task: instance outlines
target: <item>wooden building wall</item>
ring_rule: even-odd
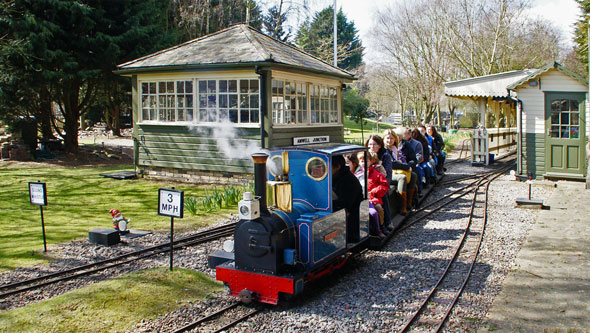
[[[134,139],[135,165],[141,168],[165,168],[214,172],[219,174],[230,173],[253,173],[253,164],[249,154],[255,152],[261,147],[260,132],[260,126],[232,126],[227,124],[218,126],[207,124],[197,124],[193,125],[155,122],[137,122],[141,108],[138,87],[138,78],[135,74],[132,78],[132,95],[134,127],[133,133]],[[269,148],[273,147],[293,145],[293,137],[322,136],[328,135],[331,142],[344,142],[344,130],[341,124],[325,124],[303,125],[298,126],[272,125],[271,94],[271,83],[274,73],[268,69],[262,69],[266,74],[265,86],[266,90],[266,108],[264,120],[265,136],[265,147]],[[216,78],[216,74],[212,72],[204,73],[186,73],[152,74],[141,78],[163,78],[178,79],[195,77]],[[233,138],[220,140],[217,134],[224,130],[223,126],[236,133]],[[310,77],[291,73],[281,72],[278,76],[283,77],[293,76],[310,80]],[[311,81],[318,81],[342,84],[338,81],[319,77]],[[342,117],[341,100],[341,89],[338,93],[339,110]],[[226,152],[233,149],[239,151],[239,156]],[[225,76],[232,75],[228,71]],[[239,75],[245,75],[242,70]]]
[[[545,127],[545,92],[582,92],[587,93],[587,88],[576,80],[556,69],[552,69],[540,76],[540,84],[533,87],[526,84],[522,85],[517,91],[518,98],[523,102],[522,126],[523,134],[523,138],[522,147],[524,155],[522,169],[524,173],[533,172],[535,176],[540,178],[545,172]],[[590,110],[589,103],[586,103],[586,136],[590,135],[590,124],[587,123],[590,119]]]

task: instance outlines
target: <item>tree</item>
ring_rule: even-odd
[[[53,132],[51,126],[51,102],[49,94],[49,88],[44,81],[43,74],[33,66],[35,59],[29,51],[31,47],[31,42],[18,36],[13,18],[21,14],[14,2],[0,2],[0,29],[6,33],[0,39],[0,120],[9,125],[21,117],[35,117],[39,124],[43,138],[48,139],[53,138]]]
[[[329,63],[333,63],[333,7],[329,7],[315,14],[311,21],[307,20],[300,26],[296,38],[296,44],[305,51]],[[341,9],[337,15],[337,31],[338,67],[351,71],[356,69],[362,64],[362,53],[364,49],[358,35],[358,31],[355,27],[353,22],[349,22]]]
[[[364,111],[366,112],[370,103],[369,100],[361,96],[356,88],[344,90],[343,95],[342,107],[344,116],[345,115],[351,116],[351,119],[359,119],[359,113]],[[362,116],[366,118],[366,115]]]
[[[170,4],[170,21],[174,27],[180,29],[180,40],[189,40],[221,30],[235,24],[247,22],[247,11],[250,17],[248,24],[255,28],[260,30],[262,26],[263,17],[260,9],[254,0],[172,0]]]
[[[576,53],[577,53],[579,62],[585,65],[585,69],[581,74],[579,69],[575,72],[587,78],[588,72],[588,26],[590,18],[590,0],[576,0],[578,4],[582,11],[582,15],[576,23],[575,31],[574,36],[574,40],[577,45],[575,49]],[[573,64],[577,63],[570,58],[569,58],[565,58]]]
[[[524,17],[523,12],[526,7],[526,1],[516,0],[434,0],[417,0],[419,1],[401,3],[396,7],[382,8],[377,14],[377,18],[372,35],[388,61],[380,66],[391,69],[383,71],[397,74],[390,77],[403,81],[404,90],[409,95],[407,103],[408,109],[414,110],[417,120],[428,122],[441,110],[440,105],[443,100],[443,83],[467,77],[480,76],[517,69],[539,67],[554,61],[560,55],[559,34],[551,24],[541,20]],[[402,86],[402,82],[391,86]],[[449,110],[455,109],[450,105]]]
[[[94,101],[104,82],[114,79],[111,72],[116,64],[159,46],[162,40],[158,21],[165,22],[161,18],[166,16],[168,5],[156,0],[111,1],[89,0],[70,1],[60,0],[15,0],[11,5],[11,10],[4,15],[5,22],[10,29],[8,35],[14,41],[22,41],[23,51],[21,57],[3,50],[3,66],[13,68],[9,75],[11,80],[23,84],[13,87],[16,96],[29,96],[26,100],[20,102],[23,108],[35,109],[43,115],[51,115],[50,103],[55,101],[64,120],[62,127],[54,123],[54,128],[64,139],[66,151],[77,153],[79,119]]]
[[[115,136],[120,134],[120,111],[131,108],[130,92],[131,88],[129,79],[113,73],[117,64],[132,60],[175,44],[178,38],[176,30],[168,30],[166,26],[166,19],[169,9],[169,4],[165,1],[114,1],[104,8],[104,24],[108,26],[107,34],[112,37],[112,41],[116,46],[107,62],[103,64],[100,80],[94,104],[99,104],[104,111],[104,120]]]
[[[287,32],[283,29],[283,25],[287,20],[287,13],[283,11],[283,0],[281,0],[279,6],[280,7],[274,6],[268,9],[268,15],[265,15],[262,23],[265,33],[283,42],[288,42],[291,37],[291,31],[290,27]]]

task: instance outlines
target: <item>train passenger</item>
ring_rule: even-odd
[[[346,165],[345,158],[341,155],[332,156],[332,183],[333,211],[345,209],[346,215],[346,235],[348,243],[355,243],[359,241],[360,237],[360,223],[359,208],[360,204],[363,199],[363,194],[361,186],[357,179]]]
[[[429,136],[433,137],[433,149],[438,161],[437,166],[437,174],[441,174],[445,172],[444,164],[446,157],[444,150],[443,152],[445,146],[444,141],[441,135],[436,130],[435,126],[428,124],[426,129]]]
[[[431,155],[429,147],[428,142],[424,136],[423,136],[418,128],[412,130],[412,138],[419,142],[422,146],[423,150],[423,158],[420,164],[424,171],[425,180],[425,184],[427,185],[436,181],[436,172],[434,167],[430,163]]]
[[[425,125],[420,125],[419,129],[420,129],[421,134],[427,139],[429,146],[431,154],[431,159],[430,163],[433,170],[434,170],[435,176],[438,174],[438,168],[439,160],[438,155],[435,150],[434,137],[430,136]]]
[[[421,125],[417,128],[426,141],[428,145],[428,150],[429,154],[427,159],[426,157],[425,159],[430,167],[432,175],[431,179],[431,183],[434,183],[436,181],[436,177],[437,173],[436,166],[437,162],[436,161],[436,157],[434,153],[433,142],[433,138],[428,135],[427,133],[426,126],[422,125]]]
[[[408,157],[408,162],[416,173],[418,177],[417,181],[419,193],[423,189],[425,177],[424,176],[424,171],[420,164],[423,159],[423,148],[421,143],[416,140],[412,138],[412,132],[409,128],[405,127],[403,129],[403,145],[409,145],[414,153],[412,160]],[[403,146],[402,149],[403,152]]]
[[[369,151],[366,163],[368,169],[367,172],[367,189],[370,202],[377,212],[378,216],[377,223],[374,228],[380,238],[386,236],[383,232],[385,227],[384,225],[385,215],[384,207],[388,202],[384,201],[389,189],[389,184],[383,174],[378,170],[379,160],[378,156],[375,152]],[[364,166],[364,163],[360,164]]]
[[[368,147],[370,151],[376,152],[381,162],[380,164],[385,168],[386,174],[386,178],[389,184],[391,180],[392,170],[392,157],[387,149],[385,149],[385,145],[382,138],[378,135],[371,135],[365,143],[365,147]],[[387,193],[383,200],[388,204],[384,205],[385,219],[385,227],[383,231],[386,233],[393,230],[393,228],[391,225],[391,211],[389,203],[389,196]]]
[[[407,208],[408,192],[408,188],[407,184],[411,181],[411,168],[406,163],[402,161],[403,156],[399,151],[398,147],[399,143],[399,138],[395,132],[391,129],[389,129],[384,132],[384,141],[386,148],[391,154],[393,159],[392,166],[392,180],[390,184],[396,187],[399,194],[400,194],[401,200],[400,206],[401,206],[400,212],[403,216],[408,212]],[[413,185],[415,187],[415,180]]]
[[[364,189],[364,172],[361,166],[359,159],[356,154],[350,154],[345,156],[346,162],[346,164],[349,168],[351,172],[352,173],[356,176],[360,183],[362,188]],[[364,152],[360,152],[359,154],[363,156],[364,159]]]
[[[373,204],[369,200],[369,214],[370,218],[369,231],[371,235],[379,236],[379,234],[382,234],[381,227],[379,221],[379,214]],[[364,193],[365,187],[364,177],[365,157],[365,152],[358,152],[355,158],[358,162],[360,168],[355,175],[356,175],[360,182]]]
[[[393,159],[391,155],[387,149],[385,149],[385,145],[383,139],[378,135],[372,135],[365,141],[365,147],[369,148],[369,150],[377,154],[379,158],[381,165],[385,168],[386,174],[386,178],[388,182],[391,180],[391,176],[392,164]]]
[[[408,185],[408,205],[407,209],[409,210],[413,207],[414,199],[421,189],[418,175],[418,171],[416,167],[416,155],[414,150],[407,140],[404,139],[407,128],[405,127],[399,127],[394,130],[400,140],[398,149],[400,154],[405,158],[406,162],[412,169],[412,176],[410,182]]]

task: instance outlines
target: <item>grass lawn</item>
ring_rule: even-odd
[[[360,144],[364,145],[362,139],[366,140],[370,135],[375,134],[382,136],[384,130],[388,128],[393,128],[398,127],[390,124],[382,123],[382,122],[378,124],[376,121],[364,119],[368,123],[363,126],[363,130],[361,133],[361,124],[357,123],[346,116],[343,122],[345,133],[345,141],[349,143]],[[350,134],[347,132],[350,131]]]
[[[360,145],[364,145],[363,137],[365,141],[370,135],[376,134],[382,137],[385,129],[391,128],[395,128],[402,125],[395,125],[384,123],[379,123],[378,130],[377,129],[377,122],[372,120],[366,120],[367,122],[363,129],[362,134],[360,123],[357,123],[346,116],[343,123],[345,132],[345,141],[348,143]],[[461,131],[454,134],[438,132],[442,135],[445,145],[445,151],[448,153],[455,147],[456,143],[464,138],[469,137],[469,131]]]
[[[131,219],[130,228],[161,231],[169,230],[170,218],[157,215],[157,197],[159,187],[174,187],[185,192],[185,196],[204,197],[206,187],[159,181],[135,180],[117,180],[100,177],[100,173],[123,170],[133,170],[132,166],[82,167],[32,166],[0,165],[0,271],[43,262],[43,244],[39,206],[29,204],[28,182],[39,180],[46,183],[48,205],[43,208],[46,232],[48,244],[66,242],[76,238],[87,238],[89,230],[99,227],[112,228],[112,218],[108,210],[116,208],[127,218]],[[235,211],[235,206],[209,214],[191,216],[186,210],[184,219],[175,219],[175,230],[180,231],[199,227],[226,217]],[[49,256],[52,248],[48,248]]]
[[[108,332],[129,330],[144,319],[152,319],[193,302],[201,300],[207,296],[222,290],[222,283],[211,279],[203,273],[177,268],[172,272],[165,268],[157,268],[123,276],[91,285],[42,302],[18,309],[0,312],[0,331],[13,332]]]

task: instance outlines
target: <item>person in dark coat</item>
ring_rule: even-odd
[[[346,234],[348,243],[355,243],[359,241],[360,237],[360,217],[359,210],[360,204],[363,199],[363,193],[361,185],[356,176],[352,174],[346,164],[344,157],[342,155],[332,156],[332,184],[333,206],[333,212],[344,208],[346,212]]]
[[[445,171],[444,164],[446,157],[446,153],[443,151],[445,146],[444,141],[441,135],[436,130],[435,126],[429,124],[426,129],[428,134],[433,138],[433,150],[438,162],[437,167],[437,172],[441,174]]]

